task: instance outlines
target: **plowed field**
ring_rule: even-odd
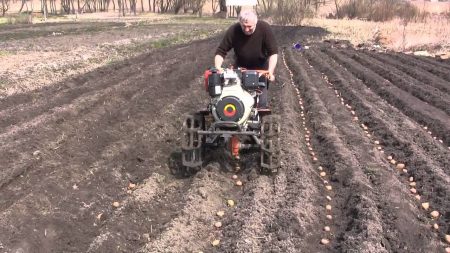
[[[220,154],[211,157],[200,172],[190,177],[180,177],[173,173],[179,166],[181,128],[184,114],[205,108],[208,98],[202,87],[202,71],[211,65],[215,49],[220,41],[221,36],[157,50],[100,68],[42,89],[4,97],[0,102],[0,252],[301,252],[445,252],[450,245],[444,237],[450,233],[450,62],[393,53],[358,51],[341,42],[312,43],[308,49],[297,51],[290,49],[293,42],[316,38],[322,31],[316,28],[274,27],[280,46],[277,80],[269,87],[273,112],[282,116],[282,166],[279,173],[273,176],[258,175],[257,155],[243,155],[242,169],[237,175],[244,185],[236,187],[231,166]],[[235,201],[235,207],[225,205],[228,198]],[[220,240],[218,247],[212,245],[213,240]],[[218,228],[213,225],[219,221],[223,224]],[[224,211],[222,218],[217,215],[218,211]]]

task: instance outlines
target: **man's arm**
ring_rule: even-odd
[[[216,53],[214,60],[214,64],[215,68],[221,71],[222,71],[222,64],[224,60],[224,59],[221,55],[217,54]]]
[[[268,62],[269,79],[270,81],[274,81],[275,80],[274,71],[277,63],[278,55],[279,54],[274,54],[270,56]]]
[[[232,25],[234,26],[230,26],[220,44],[215,53],[214,64],[215,68],[220,69],[221,69],[222,64],[226,56],[228,51],[231,50],[232,46],[233,46],[232,43],[234,34],[234,30],[236,25]]]
[[[265,29],[264,44],[266,48],[268,55],[270,55],[268,59],[268,63],[269,79],[270,81],[274,81],[275,79],[274,73],[276,65],[277,65],[278,51],[278,47],[277,42],[273,33],[268,23],[264,22],[264,26],[263,26]]]

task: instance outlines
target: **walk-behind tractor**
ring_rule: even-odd
[[[200,170],[203,164],[205,151],[215,148],[223,148],[234,163],[239,163],[241,150],[248,149],[258,149],[260,153],[260,173],[276,173],[280,165],[280,117],[271,114],[271,110],[266,108],[259,108],[259,101],[262,89],[268,86],[267,76],[269,72],[260,70],[232,69],[225,69],[220,72],[213,68],[205,72],[205,90],[210,94],[210,100],[207,109],[187,116],[183,125],[182,164],[187,171],[191,173]]]

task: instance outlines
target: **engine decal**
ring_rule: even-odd
[[[236,106],[233,104],[227,104],[224,108],[224,115],[228,117],[233,117],[236,113]]]
[[[232,96],[226,96],[217,102],[216,106],[215,106],[218,117],[223,121],[232,121],[236,122],[238,121],[243,117],[245,110],[244,104],[242,102],[238,97]]]

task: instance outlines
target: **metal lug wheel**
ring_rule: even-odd
[[[187,173],[194,173],[201,169],[203,162],[203,153],[204,145],[203,145],[205,141],[203,136],[198,134],[198,130],[204,130],[204,116],[197,113],[193,114],[187,115],[183,125],[182,155],[182,163]]]
[[[281,118],[277,115],[268,115],[263,118],[261,129],[261,146],[260,150],[261,160],[261,174],[272,174],[277,173],[279,168],[281,165],[281,151],[280,134],[281,128],[280,124]]]

